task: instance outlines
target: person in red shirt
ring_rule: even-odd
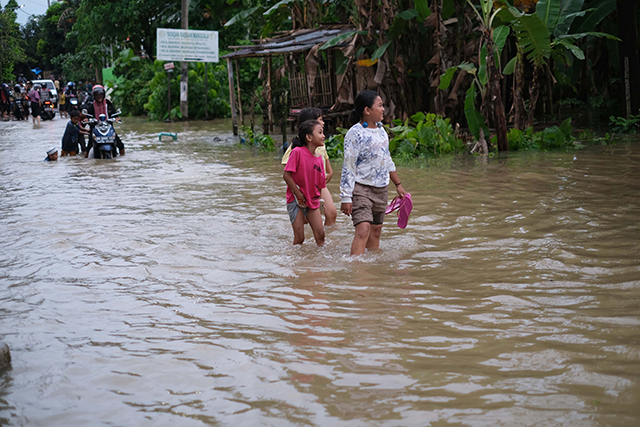
[[[318,246],[324,245],[325,236],[322,217],[320,213],[320,204],[321,190],[326,187],[326,183],[323,158],[315,156],[316,149],[324,144],[325,137],[322,124],[316,120],[310,120],[302,123],[299,127],[298,137],[293,139],[292,144],[293,148],[283,174],[283,178],[287,185],[287,207],[294,234],[294,245],[304,243],[304,217],[306,217],[314,235],[315,240]]]

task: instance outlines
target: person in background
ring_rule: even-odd
[[[22,94],[20,85],[16,84],[14,88],[13,100],[12,107],[13,114],[15,120],[23,120],[24,116],[24,113],[22,101]]]
[[[68,82],[65,88],[65,94],[67,95],[67,99],[71,96],[77,96],[75,85],[72,81]]]
[[[330,191],[326,187],[321,190],[321,197],[324,203],[325,226],[330,226],[335,224],[337,217],[337,210],[332,198]],[[317,120],[324,126],[323,115],[322,110],[316,107],[308,107],[301,110],[298,116],[297,125],[300,126],[300,124],[308,120]],[[325,146],[323,145],[318,147],[315,155],[323,158],[325,167],[326,179],[327,185],[333,175],[333,170]],[[286,165],[294,144],[290,144],[283,157],[281,163]]]
[[[41,98],[39,93],[40,85],[38,84],[34,86],[30,80],[28,83],[29,91],[28,95],[30,103],[31,109],[31,113],[33,121],[34,128],[38,128],[41,126],[40,123]]]
[[[85,150],[83,138],[81,143],[79,139],[80,134],[88,135],[88,132],[79,126],[80,120],[80,115],[78,111],[74,110],[69,113],[70,120],[67,124],[62,140],[62,144],[60,156],[63,157],[68,155],[71,156],[76,156],[79,151],[78,146],[80,142],[83,153]]]
[[[47,162],[52,161],[57,161],[58,159],[58,153],[57,148],[53,147],[47,151],[47,156],[43,161]]]
[[[28,121],[30,113],[30,104],[27,91],[25,90],[22,94],[22,100],[21,98],[23,113],[23,118]]]
[[[66,104],[66,94],[63,92],[59,92],[59,110],[61,117],[67,117]]]
[[[323,131],[323,125],[317,120],[304,121],[299,127],[298,136],[292,140],[293,149],[284,170],[283,178],[288,187],[286,194],[287,207],[294,234],[293,245],[304,243],[304,218],[306,217],[314,235],[315,240],[318,246],[324,246],[325,236],[321,215],[319,211],[320,205],[321,189],[326,186],[323,159],[315,155],[317,148],[323,145],[325,139]]]
[[[5,121],[10,119],[10,114],[11,110],[10,105],[10,95],[7,83],[2,83],[0,90],[0,115]]]
[[[60,93],[60,79],[59,77],[54,80],[54,84],[57,92]]]
[[[340,188],[341,192],[341,211],[352,218],[355,229],[355,233],[351,248],[351,255],[359,255],[364,253],[365,249],[374,250],[379,248],[380,237],[388,199],[388,185],[390,180],[395,184],[399,197],[403,199],[406,193],[401,183],[389,150],[389,137],[381,123],[384,116],[384,108],[382,99],[375,91],[363,90],[356,98],[353,110],[349,118],[353,125],[345,135],[344,144],[344,157]]]

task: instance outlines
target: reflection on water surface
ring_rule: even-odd
[[[453,160],[428,167],[405,167],[398,170],[415,203],[408,229],[400,230],[389,216],[380,251],[355,260],[348,256],[353,227],[344,215],[327,233],[327,247],[316,249],[309,229],[307,244],[295,249],[285,207],[282,169],[274,154],[256,153],[234,146],[228,122],[163,125],[128,118],[121,128],[128,154],[111,162],[66,157],[55,163],[42,163],[47,147],[59,144],[65,121],[46,122],[36,131],[27,123],[0,123],[0,339],[12,348],[13,365],[0,375],[0,425],[58,426],[81,425],[308,425],[331,426],[519,425],[634,426],[640,417],[640,265],[639,196],[640,145],[624,143],[569,153],[514,153],[505,158]],[[161,130],[179,132],[179,141],[157,141]],[[338,202],[338,178],[328,185]]]

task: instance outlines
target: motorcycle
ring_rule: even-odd
[[[78,99],[75,95],[71,94],[72,95],[67,95],[68,99],[68,112],[70,112],[74,110],[79,111],[79,104]]]
[[[79,96],[80,100],[80,104],[83,106],[92,104],[93,103],[93,99],[91,93],[86,91],[82,91]]]
[[[12,105],[12,110],[14,117],[15,120],[23,120],[25,116],[23,106],[22,99],[18,97],[14,97],[14,99]]]
[[[108,119],[107,119],[105,114],[101,114],[98,119],[89,114],[86,109],[81,112],[87,117],[91,130],[89,136],[93,142],[93,157],[97,159],[111,159],[117,155],[116,152],[117,148],[116,143],[116,133],[112,123],[117,121],[116,117],[121,114],[120,109]]]
[[[56,115],[54,105],[52,101],[48,100],[43,103],[43,105],[42,110],[40,114],[40,116],[43,121],[46,120],[52,120],[55,116]]]

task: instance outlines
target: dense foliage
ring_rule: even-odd
[[[189,29],[218,30],[222,55],[228,46],[244,45],[294,29],[313,28],[325,23],[350,23],[354,28],[350,54],[336,53],[338,73],[369,75],[369,80],[358,84],[373,86],[383,95],[391,118],[402,121],[392,127],[414,126],[414,130],[397,131],[408,135],[395,150],[421,155],[456,150],[458,146],[444,131],[445,124],[465,128],[474,139],[486,138],[490,148],[504,150],[513,146],[511,127],[526,133],[537,118],[559,119],[561,110],[589,111],[588,119],[608,125],[608,116],[627,117],[640,110],[640,65],[637,30],[639,11],[635,0],[510,0],[502,2],[479,0],[189,0]],[[15,24],[16,0],[11,0],[0,15],[0,73],[5,80],[38,66],[70,80],[100,80],[103,67],[115,67],[114,98],[127,114],[148,114],[152,119],[177,118],[179,73],[170,74],[171,106],[167,106],[167,76],[159,62],[154,61],[157,28],[180,28],[182,0],[143,2],[136,0],[65,0],[51,4],[45,15],[33,18],[20,30]],[[250,113],[262,114],[266,109],[264,77],[266,65],[259,59],[238,60],[235,71],[240,81],[240,99],[247,119]],[[276,123],[284,132],[290,103],[288,80],[280,70],[293,63],[304,69],[304,54],[273,57],[276,76],[271,86]],[[209,83],[207,111],[211,117],[229,116],[226,63],[209,65],[207,77]],[[190,64],[190,118],[204,118],[204,65]],[[423,124],[414,117],[418,111],[425,111]],[[424,129],[434,129],[427,137]]]

